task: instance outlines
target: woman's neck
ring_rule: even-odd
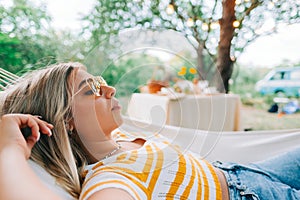
[[[88,160],[89,162],[89,164],[94,163],[107,158],[115,154],[121,149],[121,145],[113,140],[111,139],[112,140],[108,140],[92,143],[94,144],[88,147],[88,151],[90,155]]]

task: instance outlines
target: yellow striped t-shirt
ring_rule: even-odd
[[[152,136],[132,133],[126,133],[116,132],[113,136],[118,141],[133,141],[134,139],[141,138],[147,140],[142,147],[138,149],[124,152],[112,156],[87,167],[87,172],[80,197],[80,200],[84,200],[88,198],[97,191],[107,188],[117,188],[122,189],[129,193],[133,198],[138,200],[153,199],[157,200],[170,199],[210,200],[215,199],[221,200],[222,196],[220,183],[214,170],[211,164],[204,160],[198,158],[189,151],[184,151],[178,146],[173,144],[166,138],[158,134],[150,135]]]

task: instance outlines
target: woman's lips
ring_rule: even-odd
[[[113,110],[120,110],[122,107],[118,104],[117,104],[113,106],[112,109]]]
[[[111,110],[119,110],[123,108],[119,105],[114,106]]]

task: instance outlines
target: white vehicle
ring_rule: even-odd
[[[270,94],[276,94],[281,93],[287,96],[295,96],[299,97],[300,95],[300,67],[293,67],[291,68],[277,68],[272,70],[261,80],[256,83],[255,89],[263,95]]]

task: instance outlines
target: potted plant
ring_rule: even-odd
[[[160,91],[162,87],[168,87],[169,85],[168,81],[164,80],[163,79],[165,72],[165,68],[161,66],[156,66],[153,71],[151,78],[147,83],[148,89],[150,94],[151,93],[156,93]]]

